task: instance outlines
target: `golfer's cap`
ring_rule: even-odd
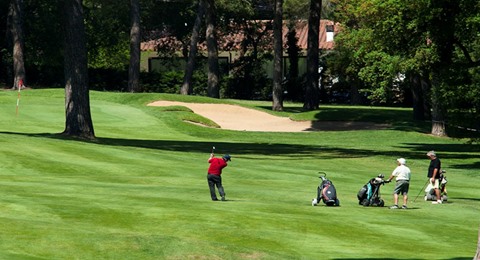
[[[225,154],[222,158],[226,160],[227,161],[231,161],[231,156],[229,154]]]
[[[436,154],[434,150],[429,151],[426,155],[429,156],[436,156]]]
[[[403,165],[407,164],[406,163],[406,159],[402,158],[398,158],[400,159],[397,159],[397,162]]]

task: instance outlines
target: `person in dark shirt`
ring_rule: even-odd
[[[442,201],[439,188],[441,175],[441,162],[437,157],[437,156],[434,150],[430,151],[426,154],[429,158],[431,160],[429,165],[427,177],[430,179],[430,183],[432,184],[437,200],[432,202],[434,204],[442,204]]]
[[[221,201],[225,201],[225,194],[224,189],[222,184],[222,180],[221,176],[223,168],[228,167],[227,161],[231,161],[231,157],[228,153],[221,157],[223,158],[218,158],[214,156],[214,153],[211,153],[210,157],[207,162],[211,164],[208,169],[207,179],[212,201],[218,201],[216,193],[215,186],[216,186],[221,197]]]

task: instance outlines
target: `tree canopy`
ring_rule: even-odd
[[[478,117],[479,102],[478,93],[479,46],[480,6],[479,1],[465,0],[458,1],[440,0],[418,0],[397,1],[363,0],[361,1],[335,1],[336,8],[334,13],[337,21],[342,24],[342,32],[336,41],[337,51],[330,62],[331,66],[335,73],[343,74],[345,80],[359,87],[368,94],[371,100],[379,103],[390,104],[395,101],[399,91],[403,92],[414,87],[409,81],[412,77],[419,77],[429,84],[429,91],[423,94],[428,96],[426,100],[432,109],[432,119],[439,122],[446,120],[446,110],[470,110],[472,115]]]

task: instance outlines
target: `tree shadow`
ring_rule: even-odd
[[[480,201],[480,198],[470,198],[458,197],[453,198],[456,200],[465,200],[476,201]]]
[[[408,157],[414,159],[426,159],[426,153],[431,150],[435,150],[440,160],[459,159],[478,159],[478,153],[480,153],[480,145],[468,144],[438,144],[416,143],[406,143],[399,146],[398,148],[407,149],[413,152],[401,153]],[[471,163],[457,164],[450,164],[448,168],[455,169],[480,169],[480,161],[476,161]],[[423,151],[420,153],[417,151]]]
[[[375,156],[397,157],[399,153],[395,148],[390,151],[379,151],[375,150],[333,147],[318,145],[304,144],[249,143],[239,143],[208,141],[155,140],[115,138],[99,137],[94,140],[76,139],[60,134],[44,133],[26,133],[10,132],[2,131],[0,134],[22,135],[27,136],[66,140],[72,140],[81,142],[94,143],[99,145],[120,146],[170,151],[187,152],[210,153],[213,146],[222,147],[221,153],[228,153],[234,155],[239,155],[243,158],[255,158],[256,155],[287,155],[291,160],[295,160],[299,157],[309,156],[313,158],[332,159],[341,157],[344,158],[361,158]],[[480,146],[475,145],[453,144],[429,144],[408,143],[399,145],[399,147],[410,151],[401,151],[402,156],[410,159],[427,160],[425,153],[430,150],[438,150],[440,159],[473,159],[478,158],[478,155],[473,153],[480,153]],[[450,165],[449,168],[468,169],[480,169],[480,162],[475,162],[470,164],[464,164]],[[442,155],[441,151],[449,151]],[[285,160],[285,158],[280,158],[277,160]]]
[[[368,257],[370,258],[333,258],[331,259],[338,260],[373,260],[377,259],[388,260],[403,260],[412,259],[410,258],[374,258]],[[437,260],[470,260],[473,258],[471,257],[455,257],[451,258],[440,258]],[[416,258],[414,259],[423,260],[429,260],[431,259],[423,258]]]
[[[299,157],[310,156],[314,158],[336,158],[340,156],[347,158],[366,157],[372,155],[372,150],[335,148],[318,145],[287,144],[257,143],[238,143],[207,141],[191,141],[169,140],[126,139],[122,138],[114,138],[98,137],[94,140],[76,139],[60,134],[44,133],[29,133],[5,132],[0,132],[2,134],[21,135],[35,137],[49,138],[63,140],[70,140],[98,144],[98,145],[119,146],[141,148],[169,151],[188,152],[210,153],[213,146],[221,147],[222,153],[227,153],[241,155],[244,159],[251,155],[253,159],[255,155],[287,155],[291,157]]]

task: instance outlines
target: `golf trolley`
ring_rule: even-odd
[[[335,187],[331,181],[326,178],[326,173],[324,172],[318,172],[323,175],[319,176],[321,180],[320,184],[317,189],[317,197],[313,199],[312,200],[312,206],[316,206],[321,200],[328,206],[339,206],[340,202],[337,196]]]
[[[383,185],[388,182],[384,180],[384,176],[383,174],[379,174],[378,176],[369,180],[359,191],[357,195],[357,197],[359,201],[359,205],[368,206],[374,206],[383,207],[384,205],[384,201],[380,196],[380,186]]]
[[[440,194],[442,201],[447,201],[448,199],[446,185],[448,181],[445,175],[446,171],[441,169],[440,173],[439,184]],[[425,198],[424,196],[425,201],[435,201],[437,200],[436,196],[435,191],[432,184],[429,181],[429,183],[425,190]]]

